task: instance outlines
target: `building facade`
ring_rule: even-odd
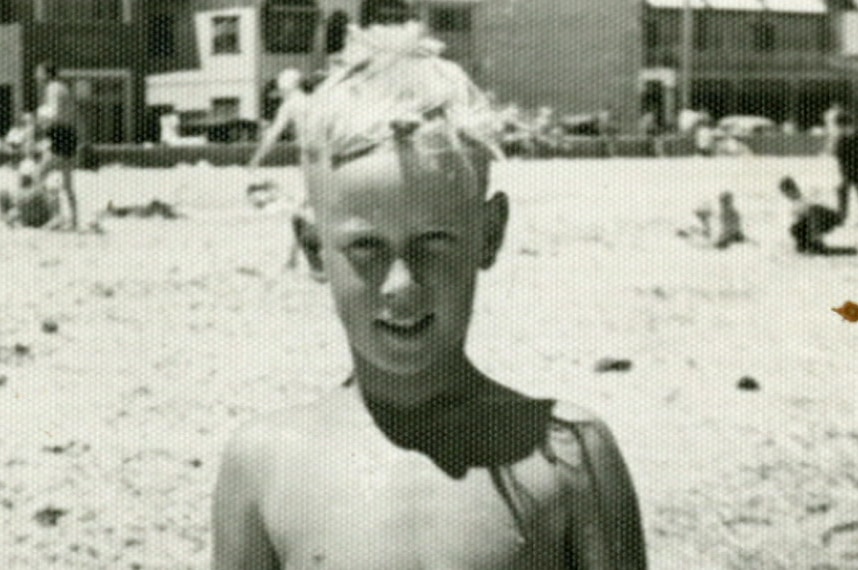
[[[822,115],[835,101],[851,106],[856,94],[856,72],[835,64],[846,43],[842,22],[849,20],[854,9],[850,2],[827,2],[823,0],[695,0],[691,3],[689,40],[690,60],[689,77],[691,109],[709,112],[715,119],[728,115],[746,115],[765,116],[779,123],[790,121],[802,129],[820,124]],[[682,79],[683,37],[683,0],[647,0],[643,7],[642,20],[644,59],[640,80],[642,110],[654,113],[662,124],[671,122],[680,104],[678,89]]]
[[[70,83],[80,106],[86,138],[93,142],[121,142],[135,139],[139,131],[138,110],[143,106],[143,80],[147,71],[145,59],[140,57],[139,48],[144,37],[140,16],[142,0],[0,0],[0,49],[3,55],[0,65],[0,132],[4,132],[19,113],[36,108],[39,96],[34,78],[34,69],[40,62],[50,61],[56,64],[62,76]]]
[[[188,119],[237,118],[255,120],[272,116],[279,102],[274,80],[283,68],[294,68],[306,73],[325,66],[328,56],[341,50],[347,25],[392,22],[418,18],[447,45],[446,56],[461,63],[497,99],[527,108],[550,107],[561,113],[583,114],[609,110],[621,131],[631,131],[643,113],[653,112],[663,125],[672,125],[678,111],[683,49],[683,0],[0,0],[0,133],[20,112],[36,107],[38,95],[32,72],[39,61],[52,60],[71,84],[83,110],[89,140],[98,143],[157,139],[159,115],[175,110]],[[690,82],[691,107],[719,117],[732,114],[766,115],[779,122],[790,120],[803,128],[818,123],[821,112],[836,99],[850,105],[858,93],[858,44],[852,36],[858,28],[853,0],[690,0],[692,20]]]
[[[447,54],[470,68],[474,67],[474,18],[478,0],[424,0],[420,2],[393,0],[178,0],[149,8],[146,16],[151,52],[156,53],[161,45],[171,46],[159,54],[146,81],[146,103],[154,113],[178,112],[186,124],[203,118],[256,120],[273,116],[279,103],[276,78],[287,67],[306,73],[325,67],[328,56],[343,48],[347,25],[398,22],[416,18],[425,20],[436,35],[447,43]]]

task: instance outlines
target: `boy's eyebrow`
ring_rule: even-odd
[[[361,147],[356,150],[334,155],[331,158],[331,168],[335,170],[341,166],[371,153],[379,146],[379,143],[370,143],[365,146]]]

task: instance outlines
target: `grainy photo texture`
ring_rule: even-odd
[[[858,4],[851,0],[0,0],[0,520],[0,569],[145,570],[686,570],[858,569],[858,430],[853,386],[858,322]]]

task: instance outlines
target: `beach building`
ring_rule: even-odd
[[[568,2],[548,0],[180,0],[161,4],[161,13],[150,12],[150,20],[171,27],[173,53],[164,57],[160,72],[147,77],[146,103],[155,110],[179,112],[185,123],[199,120],[204,114],[252,120],[271,117],[278,103],[275,79],[280,70],[290,66],[305,73],[325,66],[327,56],[341,49],[347,24],[354,22],[361,25],[419,19],[447,46],[445,55],[461,63],[479,83],[493,92],[500,101],[514,102],[526,108],[551,107],[562,113],[586,113],[609,109],[620,124],[632,125],[637,117],[637,74],[643,57],[639,14],[628,0],[595,0]],[[195,42],[186,41],[190,33]]]
[[[620,131],[633,131],[643,113],[651,112],[665,126],[675,123],[683,74],[683,0],[0,0],[0,132],[4,132],[17,113],[34,107],[38,98],[32,70],[40,60],[53,60],[73,86],[85,118],[88,139],[97,143],[157,139],[161,115],[177,112],[184,124],[236,119],[250,121],[271,117],[279,103],[275,80],[281,70],[292,67],[306,73],[324,67],[328,56],[342,48],[346,25],[421,19],[448,46],[446,56],[458,61],[499,100],[534,109],[550,106],[559,114],[592,114],[607,111]],[[818,123],[822,113],[835,99],[851,105],[858,94],[858,22],[853,0],[690,0],[692,24],[689,79],[691,106],[717,117],[728,115],[763,115],[805,127]]]
[[[823,113],[835,100],[847,105],[854,101],[858,71],[838,64],[847,47],[856,41],[846,33],[854,20],[855,7],[852,1],[800,0],[691,0],[690,5],[690,100],[692,109],[708,111],[715,119],[728,115],[765,116],[779,123],[789,121],[801,128],[819,124]],[[639,73],[642,109],[656,114],[661,123],[669,122],[678,111],[683,52],[683,0],[646,0],[641,14],[644,52],[643,69]]]
[[[0,0],[0,85],[0,132],[6,131],[18,113],[35,108],[38,102],[37,88],[33,76],[35,67],[42,61],[50,60],[58,66],[61,76],[69,81],[79,102],[87,138],[94,142],[119,142],[134,140],[139,128],[137,112],[143,105],[143,81],[146,71],[146,60],[138,53],[144,34],[140,22],[141,0]]]

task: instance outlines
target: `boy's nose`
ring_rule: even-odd
[[[416,283],[411,269],[403,259],[399,258],[394,260],[389,269],[380,290],[382,296],[389,298],[395,298],[414,290]]]

